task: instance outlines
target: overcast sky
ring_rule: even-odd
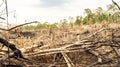
[[[96,9],[98,7],[102,7],[104,9],[107,7],[105,6],[112,3],[111,0],[7,0],[8,2],[8,7],[9,9],[7,10],[12,11],[16,10],[17,19],[17,23],[15,24],[23,23],[31,21],[35,21],[36,20],[42,22],[51,22],[49,23],[55,22],[59,22],[60,20],[66,18],[64,19],[68,19],[69,16],[75,17],[80,15],[84,15],[84,9],[86,8],[90,8],[92,10]],[[120,2],[119,0],[115,0],[113,1]],[[10,20],[10,23],[14,23],[16,22],[11,22]]]

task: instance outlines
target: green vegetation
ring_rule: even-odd
[[[93,12],[92,10],[88,8],[84,9],[85,16],[84,17],[82,16],[77,16],[75,19],[75,21],[73,21],[73,17],[69,17],[69,23],[68,20],[65,19],[61,20],[59,21],[61,22],[51,24],[45,23],[41,24],[43,23],[39,23],[36,25],[31,25],[23,26],[22,29],[29,30],[37,30],[42,29],[53,28],[57,28],[62,27],[62,28],[75,25],[84,25],[89,24],[100,23],[104,21],[106,22],[113,23],[120,23],[120,13],[118,8],[113,4],[109,4],[108,6],[107,4],[107,10],[104,10],[100,7],[96,8]]]

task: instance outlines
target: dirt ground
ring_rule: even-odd
[[[112,35],[110,30],[114,29],[117,31],[114,31],[115,35],[116,37],[117,35],[116,42],[117,40],[119,44],[120,43],[119,40],[120,39],[119,35],[120,25],[116,24],[109,24],[109,26],[104,26],[101,24],[94,25],[96,24],[93,25],[80,26],[68,27],[70,28],[47,29],[43,29],[35,31],[33,30],[16,32],[14,33],[10,33],[7,35],[8,37],[9,42],[14,43],[17,48],[20,49],[25,57],[31,60],[31,62],[17,60],[13,58],[10,59],[10,63],[15,65],[19,65],[17,67],[21,66],[22,67],[68,67],[68,63],[70,62],[66,62],[66,61],[61,53],[45,54],[44,52],[40,55],[38,54],[34,55],[31,53],[36,53],[38,52],[55,48],[61,48],[59,47],[64,46],[67,44],[73,44],[79,42],[79,40],[84,40],[85,37],[90,37],[88,36],[92,34],[97,31],[98,31],[103,28],[107,28],[109,30],[105,31],[102,31],[96,34],[94,38],[92,37],[86,39],[90,41],[92,41],[91,40],[95,42],[100,41],[105,41],[104,45],[106,43],[111,41],[111,35]],[[94,52],[92,53],[88,51],[75,51],[73,52],[68,52],[66,53],[67,55],[74,65],[74,67],[88,67],[93,64],[99,61],[100,61],[99,56],[95,55]],[[104,56],[105,60],[102,59],[102,61],[105,61],[110,59],[113,61],[104,64],[100,63],[97,64],[92,66],[92,67],[96,67],[100,65],[107,65],[111,66],[117,63],[117,58],[116,54],[110,46],[103,46],[93,50],[94,51],[103,56]],[[82,45],[82,47],[86,49],[87,48],[89,48],[85,46],[87,45]],[[33,46],[36,46],[37,44],[37,47],[33,48]],[[4,63],[8,63],[8,59],[7,61]],[[96,44],[94,45],[100,45],[98,44],[100,43]],[[2,49],[6,49],[5,47]],[[77,36],[80,35],[80,37]],[[75,46],[74,46],[72,47],[77,47]],[[91,48],[94,46],[90,47]],[[91,45],[93,45],[92,43]]]

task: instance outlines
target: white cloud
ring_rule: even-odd
[[[70,2],[70,0],[40,0],[41,2],[42,3],[38,6],[47,7],[59,7],[65,4],[66,3]]]

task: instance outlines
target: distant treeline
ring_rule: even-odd
[[[29,30],[33,29],[34,30],[46,28],[53,28],[66,27],[76,25],[82,25],[91,24],[100,23],[104,21],[104,22],[115,23],[120,23],[120,10],[113,4],[109,4],[108,6],[107,4],[107,8],[108,9],[104,10],[100,7],[96,8],[93,12],[92,10],[88,8],[84,9],[85,16],[84,17],[82,16],[77,16],[76,18],[70,17],[69,16],[69,20],[65,19],[60,20],[60,22],[50,24],[45,22],[46,23],[39,23],[36,25],[31,25],[23,26],[22,29]],[[75,22],[74,20],[75,18]]]

